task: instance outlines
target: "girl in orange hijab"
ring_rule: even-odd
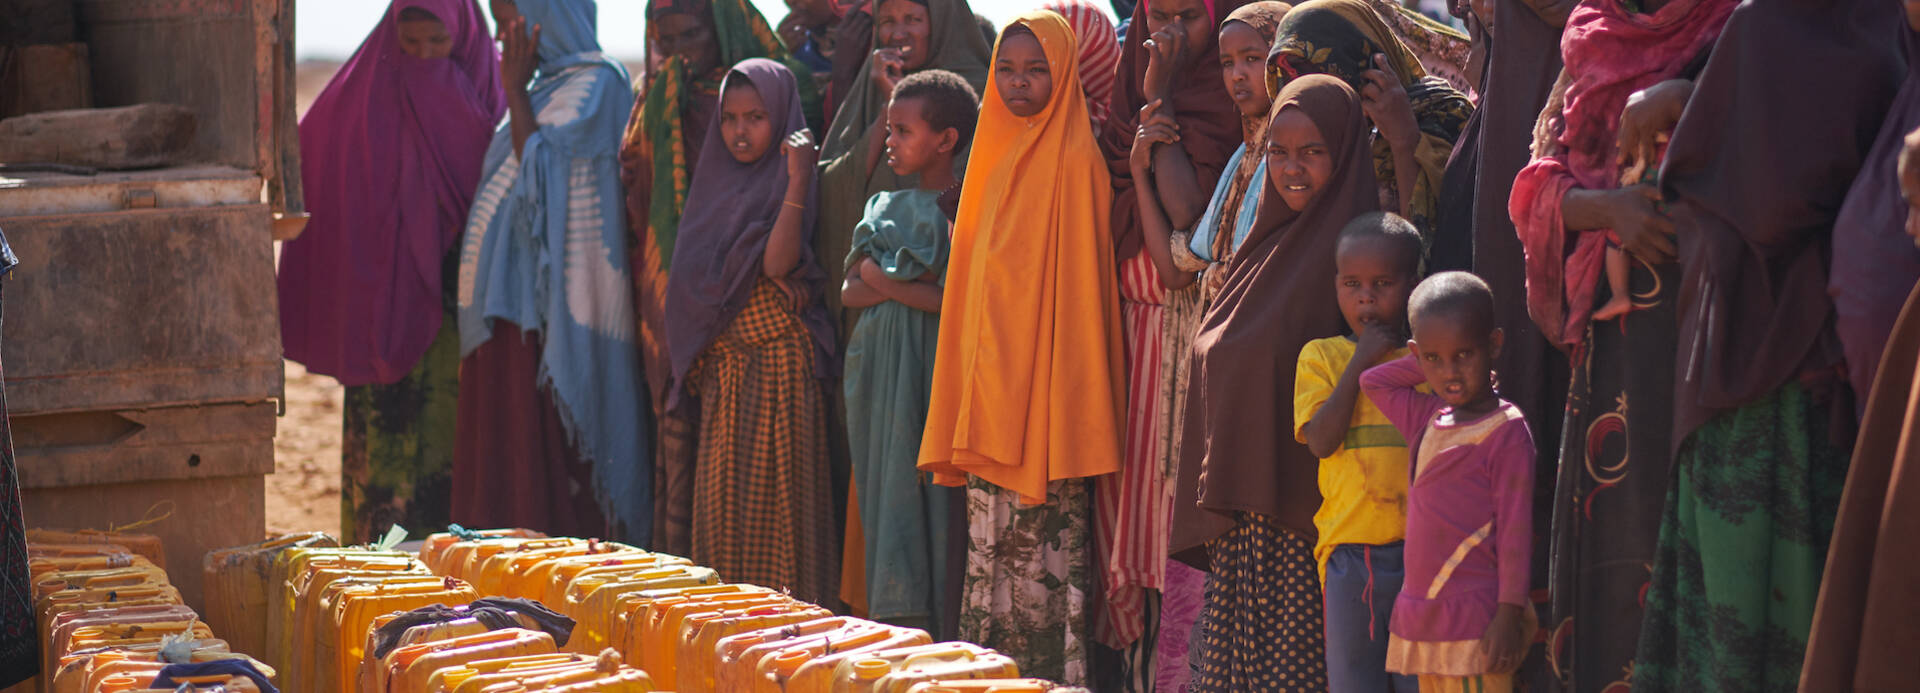
[[[919,466],[945,485],[967,485],[970,545],[960,621],[961,638],[1019,656],[1021,673],[1077,686],[1086,682],[1087,591],[1091,584],[1089,495],[1085,478],[1119,470],[1124,399],[1122,342],[1112,239],[1107,227],[1111,210],[1111,183],[1095,142],[1076,62],[1079,42],[1065,18],[1042,9],[1011,22],[998,41],[955,224],[931,399]]]

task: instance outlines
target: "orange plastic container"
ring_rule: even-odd
[[[575,654],[557,653],[475,661],[439,670],[429,677],[428,685],[431,690],[458,693],[479,693],[491,685],[522,680],[526,678],[593,665],[594,659]]]
[[[789,693],[827,693],[831,691],[843,663],[863,659],[874,653],[932,644],[932,637],[924,631],[869,622],[859,622],[849,627],[846,632],[828,642],[824,648],[816,649],[811,647],[798,651],[787,650],[770,659],[763,659],[756,671],[760,679],[780,684],[779,688],[754,688]],[[795,662],[794,654],[804,655],[805,661]]]
[[[625,596],[655,590],[704,586],[718,584],[717,573],[709,568],[686,565],[676,565],[634,573],[614,575],[604,574],[579,578],[569,585],[567,599],[560,611],[576,620],[576,626],[566,650],[586,654],[595,653],[615,644],[622,604]]]
[[[384,674],[376,684],[378,693],[428,693],[431,676],[441,670],[477,661],[557,653],[553,638],[547,633],[522,629],[503,629],[443,641],[403,647],[390,652],[384,663]]]
[[[44,639],[42,672],[56,671],[61,658],[75,649],[71,643],[80,627],[112,627],[131,628],[149,624],[182,623],[198,618],[191,608],[178,604],[154,604],[142,606],[112,606],[65,612],[49,620],[47,627],[41,634]]]
[[[656,682],[663,688],[678,690],[682,685],[676,666],[681,648],[685,645],[683,624],[693,615],[796,603],[790,597],[769,591],[713,594],[692,594],[655,601],[649,608],[644,627],[640,628],[640,641],[646,645],[639,653],[641,669],[656,675]]]
[[[910,689],[908,693],[1045,693],[1049,691],[1058,691],[1062,693],[1073,689],[1057,688],[1049,682],[1038,679],[978,679],[976,680],[946,680],[916,684]]]
[[[99,689],[103,678],[120,675],[131,675],[143,683],[152,679],[165,665],[158,660],[159,642],[117,646],[111,649],[70,654],[61,658],[57,668],[52,670],[51,685],[47,690],[53,693],[86,693]],[[226,642],[215,639],[203,639],[190,642],[191,660],[196,662],[236,657],[230,651]],[[272,677],[277,674],[271,667],[250,658],[245,658],[264,674]]]
[[[764,595],[775,594],[771,589],[751,585],[729,584],[712,584],[699,586],[656,589],[625,594],[619,597],[613,610],[615,626],[610,645],[634,666],[655,676],[655,683],[665,689],[672,689],[671,674],[661,668],[672,660],[657,660],[658,654],[650,656],[648,650],[665,650],[666,644],[650,637],[649,624],[656,606],[662,607],[682,603],[695,598],[709,598],[721,595]]]
[[[587,577],[621,575],[675,565],[690,565],[691,561],[678,557],[635,550],[571,557],[545,562],[525,577],[529,585],[541,585],[538,600],[557,608],[565,602],[569,586],[576,580]]]
[[[446,570],[444,562],[449,550],[457,544],[483,539],[521,539],[544,538],[544,534],[527,529],[513,528],[475,530],[470,534],[477,539],[462,539],[450,533],[435,533],[428,536],[423,542],[417,555],[419,559],[437,574],[445,574]]]
[[[256,654],[284,673],[289,669],[293,639],[297,631],[296,613],[301,590],[305,589],[312,578],[305,576],[309,571],[325,567],[335,570],[348,570],[369,562],[381,562],[400,566],[399,572],[426,573],[425,568],[409,554],[346,548],[289,548],[275,555],[267,583],[269,605],[266,617],[266,651]]]
[[[257,544],[214,551],[207,554],[202,563],[205,619],[236,648],[244,652],[264,653],[267,648],[267,626],[271,592],[276,586],[270,582],[275,558],[283,551],[299,548],[337,547],[338,541],[321,531],[283,535]]]
[[[716,647],[715,689],[726,691],[793,691],[806,684],[792,679],[806,665],[837,655],[931,643],[931,638],[924,631],[895,627],[855,618],[834,616],[797,624],[742,633],[722,639]]]
[[[156,535],[92,530],[27,529],[26,540],[29,544],[50,544],[83,545],[88,544],[111,545],[143,556],[162,569],[166,568],[165,552],[161,540]]]
[[[585,540],[562,537],[543,539],[481,540],[470,545],[463,543],[452,548],[449,552],[450,562],[457,562],[450,566],[449,574],[479,585],[488,583],[483,574],[492,558],[501,554],[516,554],[585,544]]]
[[[874,693],[906,693],[917,684],[930,682],[973,679],[1012,678],[1020,676],[1017,665],[1011,658],[996,652],[979,653],[971,648],[963,652],[924,652],[910,657],[894,665],[895,671],[879,678],[870,689]]]
[[[946,642],[918,646],[867,652],[858,657],[844,659],[835,664],[828,690],[838,693],[873,690],[904,691],[912,685],[899,679],[887,680],[894,674],[911,670],[932,671],[932,667],[947,662],[987,662],[979,668],[1003,673],[988,674],[965,671],[949,676],[922,677],[912,683],[948,678],[959,680],[978,678],[1019,678],[1019,673],[1011,660],[990,649],[963,642]],[[888,670],[884,676],[872,676],[864,683],[860,672],[877,672],[882,665]],[[890,688],[879,687],[884,680]]]
[[[710,693],[715,691],[718,643],[726,637],[752,631],[802,623],[833,615],[829,610],[811,604],[791,602],[788,603],[692,614],[688,617],[681,629],[681,643],[675,662],[675,670],[681,691],[689,693]]]
[[[337,690],[342,684],[354,681],[358,665],[364,655],[364,645],[373,620],[380,614],[396,611],[406,611],[436,604],[452,605],[469,603],[480,596],[470,585],[454,578],[431,578],[437,582],[425,583],[400,581],[352,586],[343,589],[333,610],[331,641],[337,649],[332,666],[331,678],[323,675],[320,686],[313,690]]]

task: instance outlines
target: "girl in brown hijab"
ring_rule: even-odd
[[[1359,98],[1342,80],[1311,74],[1290,82],[1278,95],[1269,127],[1266,188],[1261,218],[1229,265],[1227,281],[1206,316],[1194,346],[1181,470],[1197,470],[1198,507],[1209,512],[1213,533],[1206,547],[1211,569],[1197,643],[1194,688],[1207,691],[1316,690],[1326,686],[1319,592],[1312,550],[1312,517],[1320,503],[1317,482],[1318,459],[1279,422],[1290,421],[1295,357],[1309,340],[1341,331],[1344,321],[1331,295],[1334,248],[1340,228],[1355,216],[1379,208]]]

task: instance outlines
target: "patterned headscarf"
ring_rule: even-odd
[[[1112,20],[1089,0],[1049,0],[1039,8],[1057,12],[1066,19],[1079,41],[1078,63],[1083,89],[1087,96],[1089,113],[1097,133],[1108,118],[1111,96],[1116,79],[1116,73],[1121,54],[1117,31]]]
[[[1420,167],[1414,190],[1401,192],[1397,187],[1391,148],[1384,138],[1376,138],[1372,144],[1375,172],[1380,184],[1382,208],[1397,209],[1400,198],[1411,194],[1410,217],[1425,237],[1431,237],[1445,165],[1474,107],[1465,95],[1438,77],[1431,76],[1414,54],[1366,0],[1314,0],[1295,6],[1282,21],[1269,57],[1269,87],[1277,93],[1280,84],[1304,74],[1328,74],[1342,79],[1357,92],[1367,83],[1360,75],[1373,67],[1373,55],[1382,53],[1405,89],[1422,136],[1414,156]]]
[[[689,183],[688,154],[682,148],[684,125],[680,118],[692,90],[715,95],[729,67],[750,58],[765,57],[788,65],[799,81],[802,109],[817,129],[820,104],[810,71],[796,60],[776,36],[766,18],[747,0],[655,0],[648,9],[648,44],[653,42],[654,17],[677,13],[710,16],[720,56],[712,70],[703,75],[690,75],[682,57],[666,56],[657,71],[648,77],[644,101],[630,120],[622,145],[622,158],[650,161],[652,169],[652,194],[646,222],[652,240],[658,247],[663,271],[669,267]]]

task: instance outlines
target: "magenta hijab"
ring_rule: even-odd
[[[278,279],[282,336],[286,356],[349,386],[397,382],[411,371],[439,333],[443,314],[443,260],[459,240],[493,130],[505,111],[496,49],[476,0],[395,0],[380,23],[319,95],[300,123],[303,185],[312,219],[301,236],[283,248]],[[410,7],[430,12],[444,23],[454,43],[449,59],[422,60],[401,51],[399,15]]]

